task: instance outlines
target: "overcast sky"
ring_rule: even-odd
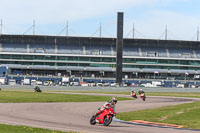
[[[124,37],[132,37],[133,22],[135,27],[135,38],[141,38],[164,39],[164,31],[167,24],[168,30],[168,38],[172,40],[174,39],[179,40],[196,40],[197,36],[197,27],[200,26],[200,0],[0,0],[0,17],[3,22],[3,33],[10,34],[24,34],[33,24],[34,19],[36,24],[35,30],[36,34],[57,35],[65,28],[67,21],[69,25],[69,35],[84,36],[99,36],[98,28],[102,23],[102,37],[116,37],[116,28],[117,12],[124,12]],[[25,34],[32,34],[33,30],[31,30]],[[63,31],[61,35],[65,35],[67,31]]]

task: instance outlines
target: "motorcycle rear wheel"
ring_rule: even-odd
[[[146,100],[146,96],[144,96],[143,99],[144,102]]]
[[[105,126],[107,126],[112,122],[112,118],[114,117],[106,115],[104,118],[103,126],[104,125]]]
[[[93,125],[97,124],[96,123],[96,117],[93,115],[90,120],[90,124]]]

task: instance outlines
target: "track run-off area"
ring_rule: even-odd
[[[17,125],[22,125],[34,127],[45,128],[54,130],[69,131],[73,131],[89,133],[120,133],[124,132],[139,133],[153,132],[154,133],[167,133],[171,132],[176,133],[191,133],[195,132],[196,133],[200,131],[184,130],[168,128],[163,128],[147,126],[130,124],[124,123],[118,121],[114,121],[107,127],[103,126],[99,124],[94,125],[90,125],[89,121],[92,115],[98,111],[96,110],[106,102],[60,102],[58,103],[0,103],[0,123],[4,124]],[[116,112],[126,112],[139,110],[150,109],[161,107],[186,103],[190,103],[196,101],[200,101],[200,99],[196,98],[183,98],[171,97],[151,96],[147,96],[147,100],[144,102],[139,98],[135,100],[122,101],[118,101],[116,105]],[[87,95],[97,95],[108,96],[127,97],[131,97],[127,95],[108,94],[86,93],[61,92],[50,92],[53,93],[80,94]]]

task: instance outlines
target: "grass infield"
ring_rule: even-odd
[[[0,124],[0,133],[79,133],[77,132],[69,132],[55,131],[46,129],[36,128],[29,127],[25,126],[16,126],[10,125]]]
[[[11,91],[0,91],[0,103],[21,103],[38,102],[92,102],[103,101],[107,101],[111,99],[113,97],[109,96],[98,96],[86,95],[82,95],[76,94],[78,95],[72,94],[63,94],[49,93],[45,93],[29,92]],[[118,97],[117,96],[118,100],[132,100],[132,98],[128,98]]]
[[[117,118],[127,121],[136,120],[143,120],[153,122],[165,123],[172,124],[182,125],[185,127],[183,128],[196,129],[200,129],[200,102],[192,102],[194,103],[190,103],[173,106],[163,107],[154,109],[150,109],[139,111],[127,112],[123,113],[119,113],[117,114]]]

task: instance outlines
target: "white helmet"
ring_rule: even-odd
[[[113,101],[116,105],[117,102],[117,98],[116,97],[112,97],[111,102]]]

